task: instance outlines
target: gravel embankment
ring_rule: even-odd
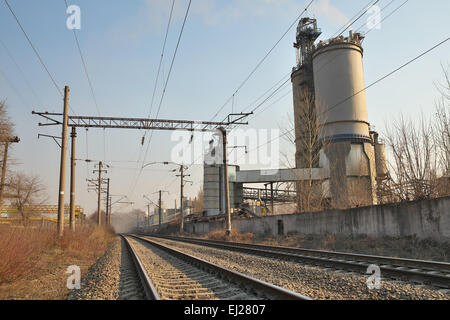
[[[97,261],[89,270],[86,276],[82,277],[81,290],[73,290],[68,296],[68,300],[139,300],[143,298],[138,277],[134,270],[134,266],[129,253],[123,240],[119,236],[107,250],[104,256]]]
[[[446,290],[436,290],[429,287],[413,285],[403,282],[391,281],[382,279],[380,289],[369,290],[366,283],[369,275],[365,276],[329,270],[317,267],[301,265],[295,262],[281,261],[269,258],[264,258],[242,253],[236,253],[220,249],[204,247],[197,245],[158,239],[158,241],[187,253],[236,271],[247,274],[251,276],[310,297],[314,299],[352,299],[356,300],[367,299],[395,299],[408,300],[431,299],[450,300],[450,293]]]
[[[166,300],[207,300],[226,299],[241,300],[256,299],[254,295],[249,295],[238,287],[218,278],[167,253],[144,242],[138,241],[130,238],[130,242],[140,259],[146,271],[153,283],[161,299]]]

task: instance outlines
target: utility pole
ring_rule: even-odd
[[[13,137],[15,138],[8,138],[4,141],[5,143],[4,151],[2,169],[1,177],[0,194],[0,208],[3,203],[3,197],[5,181],[6,176],[7,160],[9,144],[12,143],[19,143],[20,141],[21,140],[17,137]]]
[[[147,219],[148,229],[150,226],[150,204],[147,205],[147,211],[148,209],[147,214]]]
[[[98,167],[99,165],[99,170],[94,170],[94,174],[96,172],[98,172],[98,213],[98,218],[97,222],[98,226],[101,226],[101,202],[102,176],[102,172],[103,164],[100,160]]]
[[[61,236],[63,235],[64,227],[64,204],[65,182],[65,172],[66,158],[67,138],[68,112],[69,87],[65,86],[64,97],[64,109],[63,113],[62,134],[61,152],[60,171],[59,187],[58,210],[58,216],[57,221],[58,235]]]
[[[159,210],[158,209],[159,215],[159,227],[161,226],[162,222],[162,193],[167,192],[165,193],[171,194],[167,191],[161,190],[157,192],[154,193],[159,193],[159,202],[157,206],[158,206]],[[143,195],[148,200],[152,201]]]
[[[109,196],[109,217],[108,224],[111,225],[112,215],[112,196]]]
[[[231,215],[230,200],[229,187],[228,170],[227,149],[227,133],[225,128],[222,127],[218,129],[222,132],[223,154],[224,178],[225,190],[225,206],[227,223],[227,227],[226,234],[230,236],[232,228],[231,223]]]
[[[75,168],[76,164],[75,157],[75,146],[77,134],[76,131],[76,127],[72,127],[71,138],[71,170],[70,197],[70,227],[71,231],[75,231]]]
[[[271,191],[270,189],[271,193],[271,207],[272,215],[274,215],[274,195],[273,182],[271,182],[270,185]]]
[[[159,207],[158,205],[159,209],[159,227],[161,227],[162,217],[161,218],[162,210],[162,198],[161,200],[162,196],[162,192],[160,189],[159,194]]]
[[[184,165],[181,164],[180,167],[180,175],[176,175],[181,177],[180,190],[180,220],[181,218],[180,227],[180,232],[183,232],[184,230],[184,200],[183,202],[184,196],[184,182],[185,184],[184,178],[191,175],[185,175],[184,172]]]
[[[103,179],[102,176],[103,173],[107,173],[107,170],[103,170],[104,164],[100,161],[98,165],[100,170],[94,170],[93,173],[98,172],[98,179],[87,179],[87,183],[92,183],[87,187],[91,187],[94,189],[88,189],[88,191],[95,190],[98,194],[98,212],[101,212],[98,216],[97,222],[98,226],[102,225],[101,204],[101,198],[102,194],[105,194],[106,200],[106,205],[105,210],[107,214],[105,218],[105,224],[108,224],[108,213],[110,212],[111,204],[109,193],[109,179]],[[106,187],[102,189],[102,184],[106,185]],[[107,164],[106,167],[110,167]]]

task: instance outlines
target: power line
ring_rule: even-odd
[[[166,91],[174,64],[183,33],[192,2],[192,0],[189,0],[189,2],[185,15],[181,30],[180,31],[177,43],[172,59],[170,67],[165,83],[162,93],[155,119],[158,119],[159,115],[165,95]],[[147,147],[142,163],[143,165],[145,161],[146,160],[149,149],[153,135],[153,130],[147,144]],[[132,193],[133,193],[139,179],[142,173],[143,169],[141,168],[138,176],[134,185]]]
[[[25,107],[29,110],[31,111],[30,105],[27,101],[23,96],[12,83],[13,82],[9,81],[4,72],[0,68],[0,74],[4,80],[12,89],[16,94],[22,102]]]
[[[57,84],[54,78],[47,67],[30,38],[24,29],[18,18],[14,12],[8,1],[9,0],[4,0],[10,11],[21,30],[25,36],[29,44],[33,50],[39,61],[47,73],[51,80],[61,97],[63,97],[63,94],[61,90]],[[71,107],[69,106],[72,112],[75,113]]]
[[[335,108],[357,95],[361,93],[385,79],[407,66],[413,62],[419,59],[428,53],[432,51],[443,44],[449,40],[450,40],[450,36],[449,38],[445,39],[429,49],[412,59],[390,72],[384,76],[373,82],[369,85],[357,92],[334,105],[328,109],[327,108],[327,112]]]
[[[394,2],[396,1],[394,0],[392,0],[380,10],[380,14],[382,12]],[[356,32],[359,32],[366,24],[367,26],[367,23],[363,23],[360,27],[356,29]],[[406,2],[408,1],[410,0],[406,0]]]
[[[214,116],[209,120],[211,121],[221,112],[230,101],[234,100],[235,96],[238,92],[249,80],[256,71],[262,64],[281,41],[302,16],[308,9],[315,0],[311,0],[305,8],[300,14],[293,22],[280,38],[271,48],[252,70],[250,73],[238,87],[236,90],[225,103],[223,106],[221,106]],[[188,169],[199,159],[204,155],[202,154],[190,164],[187,167]],[[266,93],[269,91],[286,77],[286,75],[272,87],[266,91]],[[260,100],[265,93],[254,102],[255,103]],[[249,107],[253,104],[252,103]],[[147,149],[148,152],[148,146]]]
[[[376,0],[372,5],[365,7],[358,12],[352,19],[356,17],[359,14],[359,16],[355,19],[351,25],[361,18],[369,9],[379,2],[379,0]],[[262,102],[252,111],[256,111],[259,108],[272,97],[280,90],[284,88],[283,86],[288,82],[286,80],[282,85],[275,90]],[[245,110],[249,108],[256,103],[277,85],[287,77],[288,77],[290,73],[285,76],[269,89],[261,96],[248,106]],[[290,90],[274,102],[268,106],[257,115],[254,115],[250,120],[252,120],[278,102],[287,96],[292,90]],[[382,21],[390,17],[390,16],[407,2],[410,0],[406,0],[406,1],[392,12],[386,17]],[[188,168],[192,166],[199,158],[204,155],[201,155],[188,166]],[[392,1],[380,10],[382,11],[391,4],[394,0]],[[346,29],[346,24],[340,34],[345,31],[348,27],[348,25]],[[275,139],[282,138],[280,136],[268,142],[269,143]],[[226,103],[222,108],[226,106],[230,99]],[[231,99],[232,99],[235,94],[231,95]],[[341,27],[338,32],[342,29]],[[362,14],[359,13],[363,12]],[[265,144],[261,145],[262,146]]]
[[[281,41],[290,30],[297,22],[301,17],[308,9],[310,7],[314,0],[311,0],[307,6],[289,27],[284,33],[281,37],[274,45],[266,54],[247,77],[241,84],[235,92],[211,119],[212,121],[216,117],[225,106],[234,98],[237,93],[245,84],[249,80],[253,74]],[[242,110],[244,111],[249,108],[256,103],[263,97],[271,90],[281,82],[285,80],[279,87],[275,90],[262,102],[255,107],[252,111],[253,112],[260,108],[260,107],[278,92],[282,87],[286,85],[290,78],[290,72],[284,76],[270,88],[259,97],[246,108]],[[188,169],[204,155],[200,154],[191,164],[187,166]],[[285,81],[286,76],[289,78]],[[231,131],[235,129],[233,128]]]
[[[148,118],[150,118],[153,107],[154,100],[158,82],[162,64],[164,56],[167,40],[173,14],[174,4],[175,4],[175,0],[173,0],[172,3],[169,18],[164,40],[160,59],[156,78],[152,96]]]
[[[380,78],[370,84],[363,89],[348,97],[344,99],[323,112],[327,112],[339,106],[343,103],[347,101],[355,96],[360,93],[368,89],[382,81],[415,61],[442,45],[446,42],[450,40],[450,37],[440,42],[407,62]],[[249,152],[260,149],[259,148],[272,142],[295,130],[295,128],[289,130],[277,137],[263,144],[262,144],[251,150]],[[318,114],[320,115],[324,113]]]
[[[18,63],[15,59],[13,55],[4,42],[0,39],[0,41],[6,52],[15,65],[22,77],[26,83],[28,87],[38,102],[39,103],[42,105],[42,101],[37,95],[35,91],[28,80],[28,79],[22,69]]]
[[[384,21],[388,18],[398,10],[404,6],[409,0],[404,1],[401,5],[400,5],[392,11],[378,23],[372,28],[367,31],[366,34],[366,35],[371,32],[374,28],[375,27],[382,23]]]
[[[169,15],[169,17],[162,48],[161,50],[161,54],[156,77],[152,95],[149,112],[148,114],[148,118],[150,118],[153,109],[154,101],[156,94],[157,86],[159,81],[164,55],[171,23],[172,19],[175,0],[173,0],[172,3]],[[137,163],[140,163],[144,145],[145,139],[149,130],[146,130],[142,139],[141,147],[139,149],[138,155],[138,159]],[[138,164],[135,169],[134,176],[134,178],[136,178],[136,174],[138,169],[139,169]],[[165,77],[163,73],[163,78],[166,78]]]
[[[86,63],[81,48],[75,29],[72,29],[73,32],[75,40],[78,50],[82,63],[84,71],[85,74],[90,88],[91,94],[95,104],[97,111],[98,115],[101,116],[98,104],[90,76],[89,75]],[[64,0],[67,9],[69,6],[67,0]]]
[[[371,0],[368,4],[359,11],[352,19],[355,18],[352,22],[348,22],[341,31],[339,29],[337,36],[339,36],[355,23],[357,21],[371,8],[379,2],[381,0],[376,0],[374,3],[370,4],[373,1]],[[332,38],[336,37],[336,34],[332,36]]]
[[[182,26],[181,31],[180,31],[177,43],[172,59],[168,74],[165,83],[162,93],[155,119],[159,119],[158,118],[162,105],[165,95],[166,91],[170,78],[171,74],[177,54],[179,46],[184,29],[191,5],[192,0],[190,0],[187,8]],[[144,161],[145,161],[149,148],[151,140],[151,136],[150,138],[147,147],[147,149],[144,157]]]

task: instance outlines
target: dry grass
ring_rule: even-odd
[[[207,239],[224,241],[239,242],[254,242],[256,238],[256,236],[252,233],[241,233],[237,231],[233,230],[232,231],[230,235],[227,235],[225,230],[216,230],[211,232],[204,236],[200,237],[201,238]]]
[[[292,235],[276,237],[258,237],[252,233],[240,233],[237,231],[233,231],[231,236],[227,237],[224,230],[217,230],[199,238],[215,240],[254,243],[314,249],[345,252],[389,256],[393,256],[414,259],[418,259],[450,262],[450,246],[439,243],[429,239],[423,240],[413,237],[392,237],[376,238],[365,236],[342,236],[330,234],[318,235],[292,234]]]
[[[33,228],[0,226],[0,284],[14,281],[26,275],[32,268],[34,263],[32,257],[36,256],[55,245],[55,232]]]
[[[68,255],[75,258],[82,258],[88,256],[96,256],[100,253],[104,252],[109,244],[111,239],[115,234],[112,229],[108,229],[96,227],[78,227],[77,232],[66,231],[58,244],[61,249]]]
[[[55,228],[45,228],[0,226],[0,299],[63,299],[67,293],[66,282],[67,276],[65,272],[68,265],[77,265],[81,267],[83,272],[100,257],[102,256],[115,235],[114,230],[87,226],[78,226],[76,232],[71,232],[66,229],[62,239],[57,236]]]

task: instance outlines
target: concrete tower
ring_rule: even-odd
[[[318,125],[321,129],[319,137],[322,144],[320,164],[329,170],[328,190],[334,207],[349,207],[376,204],[376,172],[374,148],[372,139],[370,135],[367,111],[362,58],[363,54],[361,43],[362,38],[360,34],[350,31],[349,36],[334,38],[325,43],[320,41],[313,51],[312,58],[316,108]]]
[[[293,89],[294,111],[295,140],[296,148],[296,154],[295,159],[297,168],[303,168],[318,167],[318,158],[317,137],[311,130],[311,125],[316,123],[316,116],[314,100],[314,86],[312,60],[312,53],[314,45],[314,41],[320,36],[321,32],[317,27],[316,19],[306,18],[302,18],[298,25],[296,37],[296,42],[294,46],[297,50],[297,64],[292,71],[291,78]]]

